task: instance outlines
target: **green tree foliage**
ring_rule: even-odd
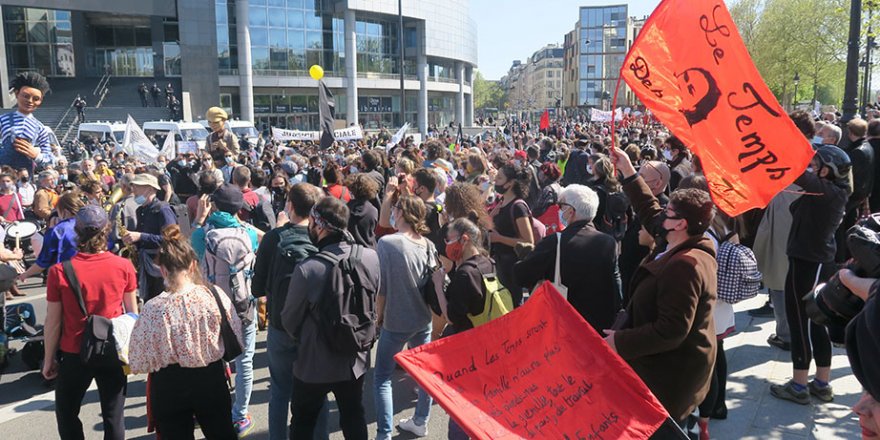
[[[487,80],[482,76],[481,72],[477,71],[474,76],[473,88],[474,98],[474,106],[475,110],[487,108],[496,108],[501,109],[505,94],[500,84],[496,81],[491,81]]]
[[[840,106],[844,89],[848,23],[849,0],[740,0],[730,7],[731,14],[756,65],[766,83],[783,104],[799,101],[817,99],[824,104],[834,104]],[[798,96],[794,96],[794,79],[796,72],[801,79],[797,92]]]

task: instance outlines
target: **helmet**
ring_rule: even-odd
[[[207,122],[218,122],[228,120],[228,116],[225,110],[219,107],[212,107],[207,110],[206,116]]]
[[[833,145],[821,145],[816,151],[816,157],[820,160],[821,164],[828,167],[836,178],[847,178],[851,169],[852,164],[848,154],[838,147]]]

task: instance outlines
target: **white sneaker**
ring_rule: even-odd
[[[400,420],[398,425],[398,429],[411,433],[418,437],[426,437],[428,433],[426,424],[421,426],[416,424],[412,418],[408,419],[404,419]]]

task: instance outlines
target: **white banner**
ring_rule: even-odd
[[[281,141],[312,141],[316,142],[320,140],[320,131],[306,131],[282,129],[271,127],[273,139]],[[359,140],[363,138],[363,132],[359,126],[355,126],[342,129],[334,130],[334,136],[337,141]]]
[[[610,122],[612,118],[612,111],[604,111],[594,108],[590,108],[590,120],[594,122]],[[614,116],[616,121],[622,119],[622,113],[620,108],[615,110]]]
[[[145,163],[155,163],[159,152],[132,117],[128,115],[123,142],[117,151],[121,151],[127,154],[128,156]],[[170,132],[168,136],[173,136]]]

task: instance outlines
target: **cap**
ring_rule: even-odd
[[[299,171],[298,167],[296,163],[292,161],[285,161],[281,163],[282,170],[290,177],[295,176]]]
[[[206,116],[207,122],[215,122],[224,121],[228,120],[228,115],[225,110],[219,107],[212,107],[207,110]]]
[[[104,228],[108,223],[107,213],[99,206],[92,204],[87,204],[77,212],[75,223],[75,231],[83,231],[87,229],[92,229],[99,230]]]
[[[237,213],[242,207],[244,203],[242,192],[239,187],[227,183],[218,188],[211,196],[211,200],[217,208],[220,211],[232,214]]]
[[[161,190],[157,177],[151,174],[141,173],[143,174],[136,174],[132,179],[130,183],[131,185],[140,186],[148,186],[152,187],[157,190]]]

